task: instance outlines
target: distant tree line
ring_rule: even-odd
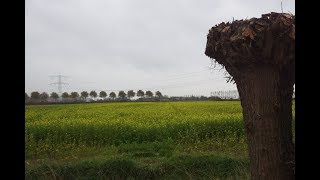
[[[123,91],[119,91],[117,95],[115,92],[110,92],[109,95],[104,91],[100,91],[99,94],[95,91],[91,91],[88,93],[87,91],[83,91],[79,93],[77,92],[71,92],[70,94],[67,92],[63,92],[60,97],[59,94],[55,92],[53,92],[49,95],[48,93],[44,92],[41,93],[41,94],[37,91],[31,92],[30,97],[26,92],[25,95],[25,102],[28,103],[40,103],[53,102],[51,103],[58,102],[77,102],[98,101],[132,101],[132,100],[135,96],[139,97],[138,101],[142,101],[144,99],[161,99],[164,97],[160,91],[156,91],[154,96],[153,92],[149,91],[143,92],[145,91],[139,90],[135,93],[132,89],[127,92]],[[90,95],[91,99],[87,99]]]
[[[112,92],[108,93],[104,91],[100,91],[98,94],[96,91],[89,91],[91,92],[83,91],[79,93],[77,92],[71,92],[70,94],[67,92],[63,92],[60,97],[59,94],[55,92],[49,94],[45,92],[40,93],[36,91],[31,92],[30,96],[25,92],[25,104],[34,104],[67,103],[72,103],[95,102],[124,102],[135,101],[139,102],[154,101],[211,101],[234,100],[240,100],[231,98],[223,99],[221,97],[215,96],[205,97],[207,96],[175,96],[169,97],[163,94],[159,91],[154,92],[147,90],[148,91],[138,90],[137,92],[130,90],[126,92],[124,91],[119,91],[116,95],[116,92]]]

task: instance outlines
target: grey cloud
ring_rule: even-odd
[[[267,13],[271,11],[281,11],[280,2],[276,0],[265,2],[254,0],[206,0],[200,1],[192,0],[160,1],[138,0],[57,0],[53,1],[45,0],[26,0],[26,92],[35,90],[44,91],[53,91],[54,87],[47,86],[51,81],[47,76],[60,73],[70,75],[70,86],[64,89],[68,90],[77,89],[104,88],[115,89],[136,87],[141,84],[147,87],[155,86],[160,83],[147,80],[148,79],[168,79],[168,75],[198,71],[210,65],[211,61],[204,53],[206,42],[206,36],[210,28],[219,22],[254,17],[258,17],[263,13]],[[227,84],[224,79],[223,71],[215,71],[211,73],[203,72],[198,76],[177,80],[174,84],[190,84],[183,87],[173,87],[171,80],[161,82],[162,89],[167,95],[188,94],[200,94],[209,95],[210,91],[224,89],[236,89],[235,85]],[[294,1],[283,0],[283,10],[294,12]],[[199,86],[193,85],[198,81],[208,81]],[[143,83],[135,81],[131,79],[140,79]]]

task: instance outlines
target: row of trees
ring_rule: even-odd
[[[129,90],[126,94],[123,90],[118,92],[118,97],[123,99],[127,97],[132,98],[136,96],[141,97],[146,97],[150,98],[154,96],[153,92],[149,91],[143,92],[145,91],[140,90],[136,92],[132,91],[134,90]],[[63,98],[73,98],[75,99],[80,97],[81,98],[85,99],[88,97],[97,98],[98,96],[97,92],[92,90],[89,94],[87,91],[83,91],[79,94],[78,92],[71,92],[70,94],[66,92],[62,93],[61,96]],[[30,94],[30,98],[26,92],[25,95],[25,100],[31,99],[38,100],[47,100],[49,97],[54,99],[58,99],[59,95],[55,92],[51,92],[50,97],[48,93],[44,92],[40,94],[39,92],[35,91]],[[100,99],[101,98],[106,98],[108,95],[105,91],[101,91],[99,94]],[[109,92],[109,97],[113,99],[115,99],[117,96],[115,92]],[[155,96],[159,98],[162,97],[162,93],[159,91],[155,91]]]

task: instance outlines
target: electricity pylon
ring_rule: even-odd
[[[61,94],[62,92],[62,85],[68,85],[68,83],[62,82],[62,78],[66,78],[69,76],[65,76],[58,74],[60,75],[54,76],[49,76],[52,78],[58,78],[58,81],[53,83],[50,83],[50,85],[58,85],[58,93]]]

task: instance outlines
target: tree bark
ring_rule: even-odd
[[[295,179],[295,156],[292,132],[292,99],[294,79],[294,69],[291,65],[286,69],[271,65],[263,65],[259,66],[255,65],[254,68],[242,67],[237,67],[238,74],[232,73],[233,71],[229,69],[229,73],[234,77],[239,93],[243,110],[243,114],[247,139],[249,145],[250,167],[252,180],[288,180]]]

